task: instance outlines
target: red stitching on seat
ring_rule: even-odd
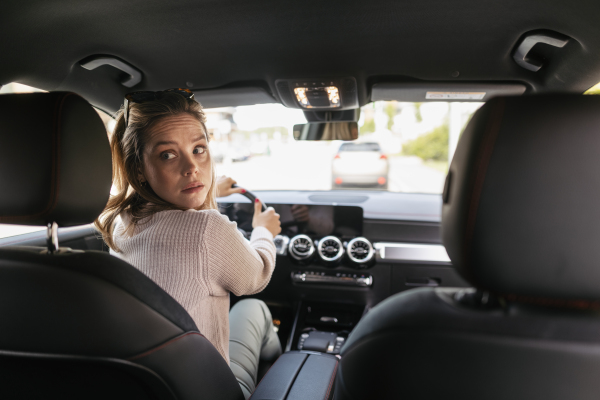
[[[566,308],[588,310],[596,310],[600,309],[600,301],[596,301],[576,299],[557,299],[541,297],[519,295],[515,294],[500,294],[499,297],[503,297],[508,301],[523,303],[534,304],[540,306],[559,308]]]
[[[324,399],[325,400],[327,400],[329,397],[330,392],[337,372],[337,368],[339,361],[340,360],[336,360],[336,365],[335,363],[334,371],[330,380],[330,384],[329,385],[328,390]]]
[[[474,175],[470,204],[468,210],[467,221],[465,229],[464,254],[465,265],[467,270],[471,267],[470,257],[475,225],[479,203],[488,168],[500,128],[504,111],[504,99],[498,99],[498,105],[491,110],[491,116],[486,128],[486,132],[478,152],[477,160],[473,167]],[[468,272],[472,277],[472,272]]]
[[[134,356],[131,357],[126,360],[131,361],[132,361],[149,355],[185,337],[189,335],[198,335],[206,339],[206,337],[198,332],[189,332],[170,340],[156,347],[138,355]]]

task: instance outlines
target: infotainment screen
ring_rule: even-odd
[[[291,237],[301,233],[314,237],[320,237],[330,235],[341,237],[339,238],[362,236],[363,208],[354,206],[346,206],[287,204],[268,204],[268,206],[273,207],[280,216],[282,230],[281,234]],[[220,211],[225,214],[233,221],[237,222],[239,228],[248,232],[252,231],[252,220],[254,209],[253,204],[247,203],[220,204]]]

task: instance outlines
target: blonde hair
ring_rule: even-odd
[[[158,122],[164,118],[188,113],[201,123],[208,142],[208,133],[205,126],[206,118],[200,104],[192,99],[187,99],[179,94],[171,92],[164,92],[159,100],[130,104],[128,125],[126,127],[122,108],[117,114],[115,127],[110,142],[112,155],[113,173],[113,184],[117,194],[111,196],[103,212],[94,223],[102,235],[104,240],[111,249],[118,252],[113,236],[114,225],[118,216],[124,211],[130,212],[131,222],[126,231],[131,234],[135,225],[141,220],[161,211],[170,210],[186,210],[160,198],[152,189],[147,182],[141,183],[139,179],[139,174],[143,169],[143,155],[144,149],[150,137],[151,128]],[[212,172],[212,182],[205,201],[197,210],[217,208],[216,199],[216,175],[213,161],[208,150]]]

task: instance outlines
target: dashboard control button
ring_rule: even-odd
[[[365,274],[355,278],[349,274],[333,273],[310,273],[313,271],[295,271],[291,273],[291,280],[296,283],[313,283],[311,284],[320,283],[334,285],[336,285],[366,287],[372,286],[373,282],[373,276]]]

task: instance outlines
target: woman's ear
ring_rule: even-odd
[[[142,168],[138,168],[138,181],[141,183],[143,183],[147,181],[141,169]]]

